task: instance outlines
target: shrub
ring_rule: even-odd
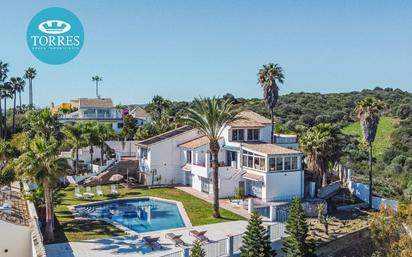
[[[392,159],[391,164],[403,166],[406,160],[406,157],[403,155],[399,155]]]

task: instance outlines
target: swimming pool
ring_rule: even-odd
[[[176,203],[150,198],[139,198],[137,199],[123,199],[107,201],[78,206],[75,207],[75,212],[81,217],[95,219],[108,219],[113,222],[121,225],[138,233],[147,232],[184,227],[185,225],[178,207]]]

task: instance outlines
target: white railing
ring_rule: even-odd
[[[229,239],[224,239],[204,245],[203,248],[205,250],[206,254],[207,257],[217,257],[226,256],[228,253],[227,244],[228,246],[227,241]]]
[[[281,223],[277,223],[279,224],[273,224],[268,226],[269,236],[270,234],[270,240],[273,241],[283,237],[285,234],[285,224]]]
[[[241,234],[233,236],[233,252],[236,253],[240,252],[240,249],[242,245],[243,235],[244,234]]]
[[[185,254],[182,254],[185,252],[181,251],[177,251],[177,252],[170,253],[162,256],[163,257],[181,257]]]

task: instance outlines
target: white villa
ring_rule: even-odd
[[[243,118],[229,124],[222,132],[222,136],[219,142],[221,147],[219,158],[220,163],[219,172],[219,198],[233,196],[236,187],[243,187],[247,195],[259,198],[264,202],[277,201],[286,201],[296,197],[302,198],[304,194],[304,173],[302,165],[303,155],[298,149],[297,136],[279,135],[274,135],[276,144],[271,144],[271,121],[256,113],[249,111],[245,111],[238,114]],[[144,173],[146,178],[145,184],[182,184],[190,186],[196,190],[209,194],[213,194],[211,172],[211,157],[209,151],[209,140],[197,130],[190,127],[184,126],[157,136],[138,142],[137,154],[140,172]]]

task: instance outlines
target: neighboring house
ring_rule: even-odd
[[[64,114],[59,117],[59,121],[63,123],[74,123],[82,121],[96,121],[100,122],[111,123],[114,131],[118,132],[122,129],[123,125],[123,119],[121,111],[116,109],[113,105],[111,98],[78,98],[80,99],[70,101],[70,107],[77,110],[68,114]],[[52,110],[56,108],[55,106]]]
[[[137,126],[141,126],[145,124],[149,123],[153,120],[152,119],[151,115],[147,113],[144,109],[139,106],[137,106],[130,110],[128,110],[128,114],[132,116],[132,117],[136,119],[136,124]]]
[[[276,135],[276,139],[285,141],[286,147],[276,144],[271,144],[271,121],[256,113],[249,111],[245,111],[238,114],[243,118],[229,124],[222,132],[222,137],[219,142],[221,147],[219,154],[219,198],[233,196],[236,187],[243,187],[247,195],[254,196],[266,202],[275,201],[286,201],[296,197],[303,198],[304,190],[304,174],[302,165],[303,155],[297,148],[296,138],[283,135]],[[145,140],[138,142],[137,156],[139,160],[139,170],[147,174],[146,184],[183,184],[188,185],[199,191],[209,194],[213,193],[211,173],[211,157],[209,151],[209,140],[195,129],[185,126]]]

